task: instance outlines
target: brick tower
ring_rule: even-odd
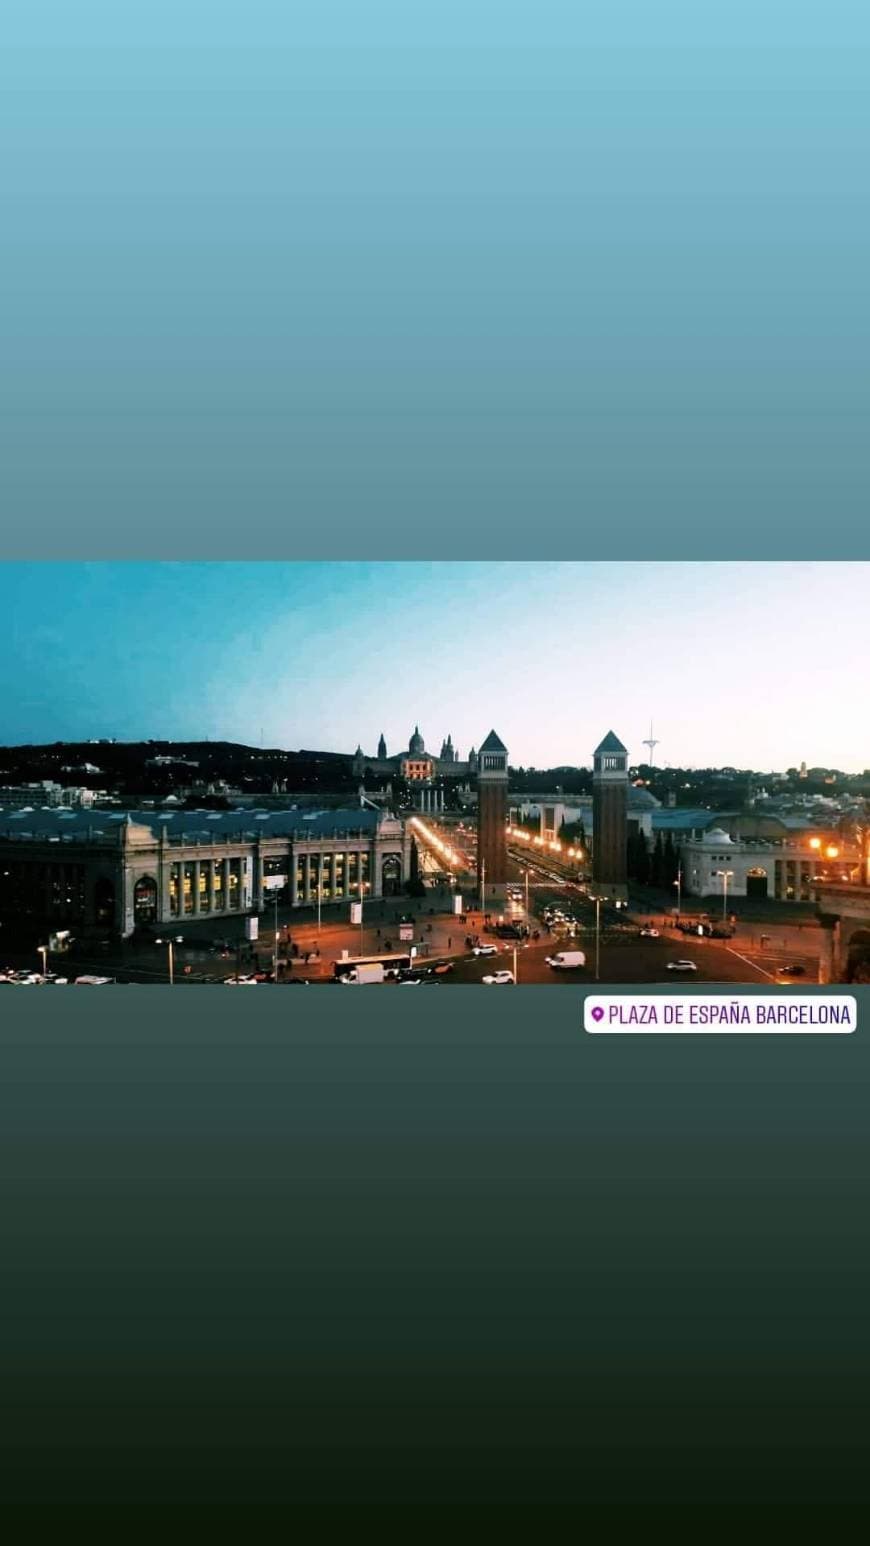
[[[595,750],[593,768],[593,798],[592,871],[594,892],[599,896],[622,901],[627,901],[627,830],[628,752],[611,730]]]
[[[486,903],[505,900],[507,873],[507,847],[506,840],[508,773],[508,751],[495,732],[491,731],[478,752],[477,784],[478,796],[478,882]]]

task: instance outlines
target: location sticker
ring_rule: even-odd
[[[584,1029],[591,1034],[849,1034],[857,1030],[857,1003],[854,996],[834,994],[794,996],[780,993],[762,993],[750,995],[647,995],[634,993],[610,995],[590,994],[584,1001]]]

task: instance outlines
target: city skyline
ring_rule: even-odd
[[[778,771],[802,763],[860,774],[870,763],[854,685],[870,675],[870,638],[865,609],[867,563],[602,563],[497,561],[493,563],[7,563],[0,566],[0,650],[13,663],[4,703],[3,740],[8,745],[66,740],[226,740],[259,746],[374,754],[382,732],[391,755],[405,747],[416,723],[434,752],[449,733],[460,759],[494,727],[507,745],[512,766],[588,766],[593,748],[609,728],[625,742],[633,764],[644,762],[652,717],[658,766],[727,766]]]

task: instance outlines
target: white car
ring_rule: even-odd
[[[660,931],[652,927],[644,927],[640,929],[640,937],[653,938],[660,938]]]
[[[474,946],[472,953],[476,956],[491,956],[498,954],[498,947],[490,944]]]
[[[253,975],[244,975],[237,978],[231,977],[225,979],[225,985],[258,985],[257,978]]]
[[[685,972],[696,972],[698,968],[695,962],[683,959],[667,962],[667,968],[670,971]]]
[[[513,973],[508,970],[501,970],[491,974],[485,975],[482,979],[483,984],[488,985],[506,985],[513,984],[514,980]]]

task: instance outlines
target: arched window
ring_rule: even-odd
[[[768,894],[768,878],[766,869],[755,867],[747,870],[746,890],[747,898],[766,898]]]
[[[134,891],[134,921],[137,925],[156,922],[157,916],[157,883],[153,877],[145,876],[138,879],[135,884]]]
[[[382,893],[385,897],[398,895],[401,891],[402,879],[402,870],[401,857],[397,854],[385,856],[382,866]]]

